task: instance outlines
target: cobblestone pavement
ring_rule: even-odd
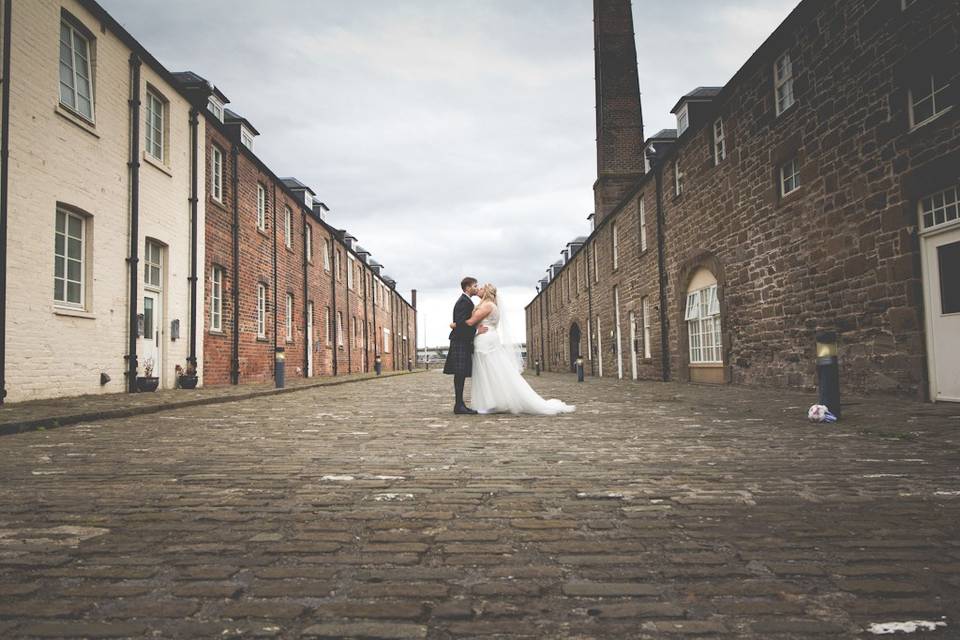
[[[876,400],[849,406],[843,424],[811,425],[802,418],[810,397],[795,393],[593,380],[579,386],[570,375],[531,378],[536,389],[578,404],[577,413],[559,418],[452,415],[450,378],[433,372],[8,436],[0,441],[0,636],[371,638],[790,638],[872,637],[870,624],[919,620],[934,628],[908,637],[960,638],[960,407]]]

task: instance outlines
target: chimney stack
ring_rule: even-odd
[[[411,305],[415,310],[417,307],[417,290],[412,288],[411,293]]]
[[[643,149],[643,128],[637,68],[637,59],[630,0],[594,0],[597,167],[597,180],[594,185],[596,213],[595,224],[599,224],[621,201],[644,172]]]

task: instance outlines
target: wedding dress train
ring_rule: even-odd
[[[476,336],[474,343],[472,383],[472,407],[482,414],[504,412],[519,414],[552,415],[573,412],[576,408],[557,399],[544,399],[533,390],[521,374],[522,363],[513,349],[499,333],[500,311],[495,305],[490,314],[481,321],[481,325],[487,327],[487,331]]]

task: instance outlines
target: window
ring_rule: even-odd
[[[612,231],[612,254],[613,268],[615,271],[618,267],[619,257],[619,237],[617,224],[613,223],[611,227]]]
[[[257,311],[256,309],[257,335],[260,338],[266,338],[266,286],[263,284],[258,284],[257,287]]]
[[[384,353],[390,353],[390,330],[386,328],[383,328],[383,337]]]
[[[286,296],[285,321],[285,338],[287,342],[293,342],[293,306],[294,300],[292,294],[288,293]]]
[[[146,133],[145,147],[148,154],[159,161],[164,162],[164,135],[166,103],[157,93],[149,89],[146,92],[146,121],[145,125]]]
[[[576,293],[579,295],[582,285],[582,280],[583,260],[578,258],[576,262]]]
[[[153,241],[147,240],[145,245],[144,266],[144,285],[156,289],[162,289],[162,249],[161,245]]]
[[[355,258],[351,255],[347,254],[348,261],[347,274],[347,285],[348,289],[354,289]]]
[[[722,341],[717,292],[717,285],[713,284],[705,288],[688,293],[685,319],[688,325],[690,364],[714,363],[722,363]]]
[[[920,126],[932,120],[950,108],[948,93],[950,83],[945,81],[941,72],[920,78],[908,88],[910,124],[911,128]]]
[[[342,280],[341,257],[341,253],[339,249],[336,249],[334,256],[334,263],[336,278],[337,282]]]
[[[311,263],[313,262],[312,245],[312,228],[310,224],[305,224],[305,253],[307,260]]]
[[[646,230],[645,207],[643,196],[641,195],[638,205],[639,215],[640,239],[640,246],[641,252],[647,251],[647,235]]]
[[[331,318],[330,307],[325,307],[324,312],[325,339],[325,343],[329,346],[332,340],[332,333]]]
[[[266,188],[261,184],[257,184],[257,228],[263,232],[266,228]]]
[[[683,175],[680,169],[679,162],[676,160],[674,160],[673,165],[675,196],[678,196],[682,194],[683,182]]]
[[[58,208],[56,212],[55,241],[55,259],[54,300],[61,304],[82,308],[85,304],[86,230],[87,220],[80,215]]]
[[[958,201],[958,194],[960,187],[954,186],[921,199],[919,203],[923,231],[952,223],[959,222],[958,209],[960,209],[960,201]]]
[[[599,282],[599,278],[597,257],[596,248],[591,246],[591,251],[593,264],[594,280],[595,283]]]
[[[343,327],[342,312],[337,311],[337,323],[336,330],[337,340],[337,344],[339,348],[343,348]]]
[[[794,104],[793,83],[792,64],[788,53],[785,53],[775,61],[774,68],[775,99],[776,113],[778,116]]]
[[[326,239],[323,243],[323,266],[324,270],[329,272],[331,268],[330,259],[330,254],[329,245]]]
[[[293,231],[292,212],[290,208],[285,205],[284,208],[284,233],[285,245],[288,249],[292,249],[292,235]]]
[[[222,331],[222,310],[223,276],[224,270],[219,267],[213,267],[211,271],[210,325],[210,331]]]
[[[223,104],[217,99],[213,95],[208,100],[207,108],[219,121],[223,122],[224,114],[223,108]]]
[[[724,133],[722,120],[719,118],[715,121],[713,129],[714,151],[714,161],[716,165],[726,158],[726,153]]]
[[[211,193],[213,198],[219,202],[223,201],[222,195],[223,175],[223,153],[220,148],[214,145],[211,149]]]
[[[62,21],[60,29],[60,63],[59,67],[60,83],[60,103],[92,122],[94,118],[92,83],[91,47],[90,40],[67,21]]]
[[[354,346],[358,348],[362,346],[362,342],[360,338],[360,323],[355,315],[353,319],[354,341]]]
[[[780,173],[781,196],[785,196],[799,188],[800,184],[800,180],[798,164],[795,158],[781,166]]]
[[[643,358],[648,360],[652,358],[652,346],[650,343],[650,308],[648,295],[641,298],[642,324],[643,354]]]
[[[241,143],[249,149],[253,151],[254,140],[253,136],[249,131],[242,127],[241,130]]]
[[[688,105],[685,103],[677,115],[677,135],[678,137],[683,134],[689,125]]]

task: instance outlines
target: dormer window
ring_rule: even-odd
[[[246,128],[242,127],[241,130],[241,143],[249,149],[253,151],[254,137]]]
[[[682,135],[689,125],[688,105],[684,104],[677,115],[677,136]]]
[[[207,109],[222,123],[224,119],[224,105],[216,97],[212,96],[208,100]]]

